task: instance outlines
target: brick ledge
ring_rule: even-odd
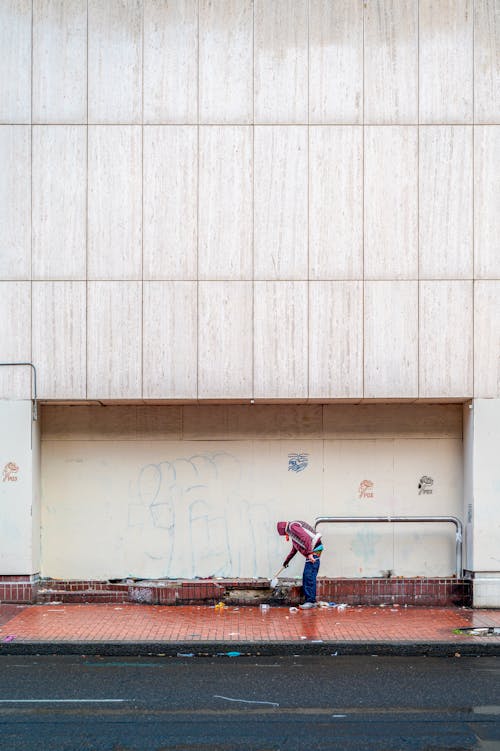
[[[18,576],[13,580],[5,576],[0,578],[0,603],[33,603],[42,604],[52,602],[75,603],[129,603],[167,605],[214,604],[220,601],[234,605],[253,605],[268,602],[278,605],[297,605],[301,600],[301,590],[300,581],[296,579],[282,579],[275,590],[270,589],[269,580],[259,579],[146,580],[59,580],[45,579],[20,581]],[[318,600],[355,605],[387,605],[391,604],[433,606],[471,606],[473,582],[469,579],[443,578],[373,578],[359,579],[327,578],[319,577],[318,582]]]

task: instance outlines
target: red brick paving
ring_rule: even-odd
[[[0,605],[0,641],[33,642],[109,641],[120,642],[162,641],[197,642],[312,642],[316,641],[377,642],[463,642],[464,634],[453,634],[454,629],[488,626],[500,627],[500,610],[475,610],[462,608],[384,607],[350,606],[344,609],[320,608],[310,611],[290,612],[289,607],[272,607],[266,612],[254,606],[237,607],[227,606],[220,612],[209,606],[183,606],[171,607],[127,604],[119,605],[110,604],[48,605],[19,607]],[[466,636],[473,642],[500,643],[500,635]]]

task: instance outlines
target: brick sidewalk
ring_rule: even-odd
[[[0,605],[0,654],[10,652],[15,645],[49,645],[91,644],[103,650],[108,643],[171,645],[249,645],[313,645],[328,644],[357,646],[380,644],[392,645],[427,644],[447,644],[452,650],[460,645],[490,645],[489,652],[496,651],[500,655],[500,632],[491,632],[493,628],[500,629],[500,610],[476,610],[461,608],[377,607],[356,606],[319,608],[315,610],[294,612],[287,607],[271,607],[266,612],[258,607],[225,607],[221,610],[206,606],[166,606],[96,604],[64,605],[53,603],[42,606],[22,606]],[[491,628],[489,633],[471,635],[458,629]]]

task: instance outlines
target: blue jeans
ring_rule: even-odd
[[[303,590],[306,602],[316,603],[316,581],[320,565],[320,558],[315,556],[315,562],[313,563],[307,560],[304,567],[303,576]]]

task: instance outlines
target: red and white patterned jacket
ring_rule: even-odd
[[[307,558],[321,543],[321,535],[314,530],[307,522],[299,520],[288,522],[278,522],[277,527],[280,534],[289,536],[292,542],[292,549],[283,563],[286,567],[298,551]]]

